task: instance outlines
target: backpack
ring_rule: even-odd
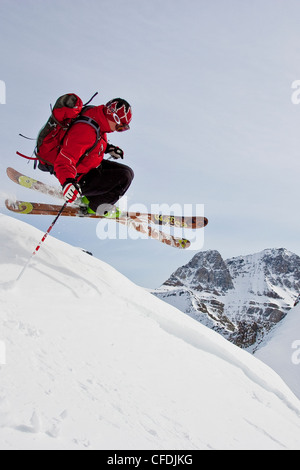
[[[76,166],[78,166],[82,161],[97,145],[101,137],[100,126],[95,120],[87,116],[83,113],[94,106],[87,106],[98,93],[95,93],[91,99],[84,105],[80,97],[73,93],[69,93],[58,98],[53,108],[51,106],[51,115],[48,120],[39,133],[36,142],[36,147],[34,152],[35,156],[35,169],[38,161],[38,168],[43,171],[54,173],[54,163],[59,153],[64,140],[68,131],[77,123],[83,122],[92,126],[96,132],[96,138],[95,142],[80,158]],[[20,156],[24,156],[18,152]]]

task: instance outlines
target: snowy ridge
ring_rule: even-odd
[[[298,260],[297,272],[290,266],[294,266],[294,259],[299,257],[285,249],[267,249],[255,254],[242,257],[238,257],[225,261],[228,267],[232,276],[235,287],[239,289],[241,293],[250,295],[254,293],[259,296],[265,295],[269,295],[270,291],[274,291],[274,297],[280,297],[291,307],[296,297],[295,290],[300,287],[299,272],[299,262]]]
[[[219,335],[138,287],[106,264],[69,245],[50,237],[19,283],[13,283],[41,236],[41,232],[12,218],[0,215],[0,340],[6,345],[6,364],[0,366],[0,449],[279,449],[300,449],[300,402],[275,372],[251,355],[228,342]]]
[[[268,339],[254,355],[273,368],[285,381],[291,388],[298,398],[300,398],[300,303],[294,308],[293,308],[282,322],[275,328]]]

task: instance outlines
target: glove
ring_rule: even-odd
[[[68,178],[62,187],[63,191],[63,194],[65,201],[71,204],[76,201],[76,200],[80,195],[81,197],[81,190],[79,185],[75,179]]]
[[[118,147],[108,143],[105,152],[105,154],[109,153],[110,154],[112,158],[117,159],[121,158],[122,160],[124,157],[124,153],[122,149]]]

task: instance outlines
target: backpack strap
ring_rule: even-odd
[[[100,132],[100,127],[98,123],[92,118],[87,116],[81,115],[83,116],[79,116],[74,122],[73,125],[81,122],[86,123],[93,127],[95,130],[97,135],[97,139],[99,138]]]
[[[96,132],[96,140],[92,147],[89,148],[79,159],[76,165],[76,167],[78,167],[86,156],[93,150],[95,149],[98,143],[101,139],[102,135],[101,133],[99,124],[92,118],[87,116],[81,115],[73,122],[72,126],[76,124],[77,123],[85,123],[93,127]]]

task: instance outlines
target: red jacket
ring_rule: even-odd
[[[76,166],[81,156],[90,148],[95,144],[96,138],[96,131],[91,125],[83,123],[77,123],[73,125],[67,133],[60,151],[54,163],[54,170],[59,181],[63,185],[68,178],[74,178],[79,174],[86,174],[92,169],[98,167],[102,161],[107,145],[107,137],[106,133],[111,132],[109,124],[103,112],[104,105],[96,106],[86,111],[84,115],[92,118],[100,125],[101,138],[95,148]]]

